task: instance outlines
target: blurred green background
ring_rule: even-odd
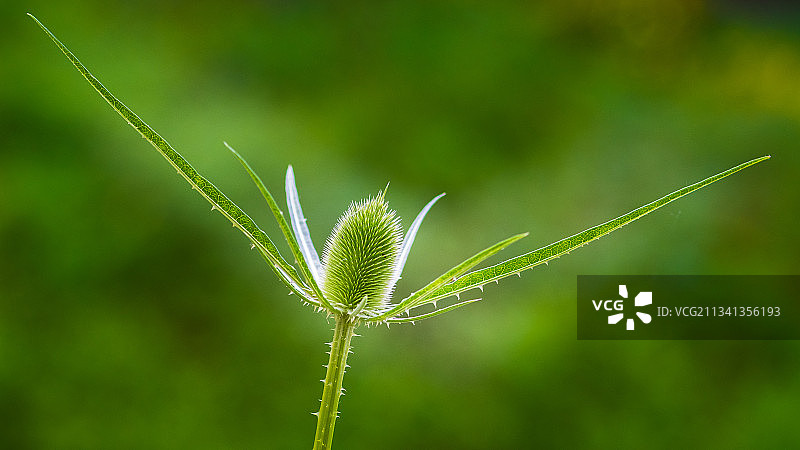
[[[236,2],[4,1],[0,18],[0,256],[0,448],[309,448],[332,325],[290,297],[247,243],[95,94],[24,12],[34,12],[113,91],[278,240],[279,234],[258,192],[221,142],[237,147],[278,197],[286,166],[293,163],[311,232],[319,247],[349,201],[374,193],[391,181],[388,198],[407,224],[428,200],[443,190],[449,195],[427,216],[397,291],[406,294],[474,252],[512,234],[530,230],[531,236],[502,254],[507,257],[542,246],[753,157],[771,153],[772,159],[689,197],[571,255],[486,290],[485,301],[417,325],[365,329],[356,337],[334,442],[339,449],[626,448],[787,448],[800,444],[800,348],[796,341],[576,341],[576,274],[795,274],[800,262],[797,222],[800,127],[800,12],[780,3],[609,0],[540,2],[350,2],[335,7],[300,1]]]

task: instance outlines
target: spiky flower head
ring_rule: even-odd
[[[395,276],[398,269],[398,256],[401,250],[402,234],[400,222],[395,211],[390,209],[384,199],[384,192],[380,192],[377,196],[352,203],[345,213],[339,219],[325,245],[322,260],[322,290],[328,300],[347,309],[358,307],[366,311],[377,311],[387,304],[394,286]]]

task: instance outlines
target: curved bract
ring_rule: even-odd
[[[410,226],[408,231],[404,237],[394,274],[391,283],[392,288],[400,278],[418,231],[424,219],[428,212],[437,201],[445,195],[445,192],[435,197],[425,205]]]
[[[321,267],[320,260],[313,244],[303,211],[300,204],[299,196],[296,185],[291,164],[286,171],[285,185],[287,204],[289,211],[293,230],[302,255],[316,283],[320,283],[320,277]]]

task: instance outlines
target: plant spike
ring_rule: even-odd
[[[196,190],[240,230],[262,251],[269,264],[279,267],[281,271],[276,271],[280,278],[290,289],[294,289],[290,283],[303,286],[294,268],[285,261],[266,233],[261,230],[249,216],[210,182],[196,171],[171,145],[105,88],[64,44],[37,19],[29,13],[28,14],[51,39],[81,74],[90,84],[112,107],[119,114],[168,160],[171,165],[188,181],[192,188]]]
[[[402,240],[402,233],[399,219],[394,211],[390,209],[384,198],[383,193],[379,191],[378,195],[364,200],[352,203],[337,222],[326,242],[322,258],[324,270],[323,291],[333,305],[339,305],[349,310],[366,296],[368,297],[365,311],[373,311],[385,309],[392,292],[391,279],[394,274]]]
[[[700,181],[677,190],[654,201],[631,211],[623,215],[541,248],[510,259],[499,264],[469,273],[451,283],[441,286],[426,297],[426,303],[448,297],[485,284],[492,281],[497,281],[508,276],[516,274],[558,257],[601,237],[677,199],[750,166],[770,158],[768,154],[743,163]]]

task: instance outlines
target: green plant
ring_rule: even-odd
[[[400,276],[420,225],[429,210],[444,194],[437,195],[423,208],[404,236],[395,212],[390,210],[385,200],[385,190],[368,199],[353,203],[339,220],[326,243],[322,258],[318,256],[306,225],[291,165],[287,170],[285,188],[289,217],[288,221],[267,188],[245,160],[232,148],[226,144],[262,193],[288,244],[296,263],[296,267],[287,262],[270,239],[251,218],[197,171],[158,134],[108,91],[44,25],[31,15],[88,82],[124,119],[155,147],[190,185],[204,197],[237,228],[244,233],[285,286],[303,302],[335,318],[335,328],[319,412],[313,448],[330,448],[350,343],[355,329],[361,325],[417,322],[447,312],[481,299],[460,300],[460,293],[475,289],[483,290],[484,285],[535,267],[611,232],[679,198],[747,167],[769,158],[765,156],[746,162],[678,190],[616,218],[551,244],[486,268],[473,270],[476,266],[527,234],[515,235],[481,251],[399,301],[391,302],[394,287]],[[412,315],[412,311],[427,305],[434,305],[431,312]],[[439,306],[437,301],[455,297],[455,302]]]

